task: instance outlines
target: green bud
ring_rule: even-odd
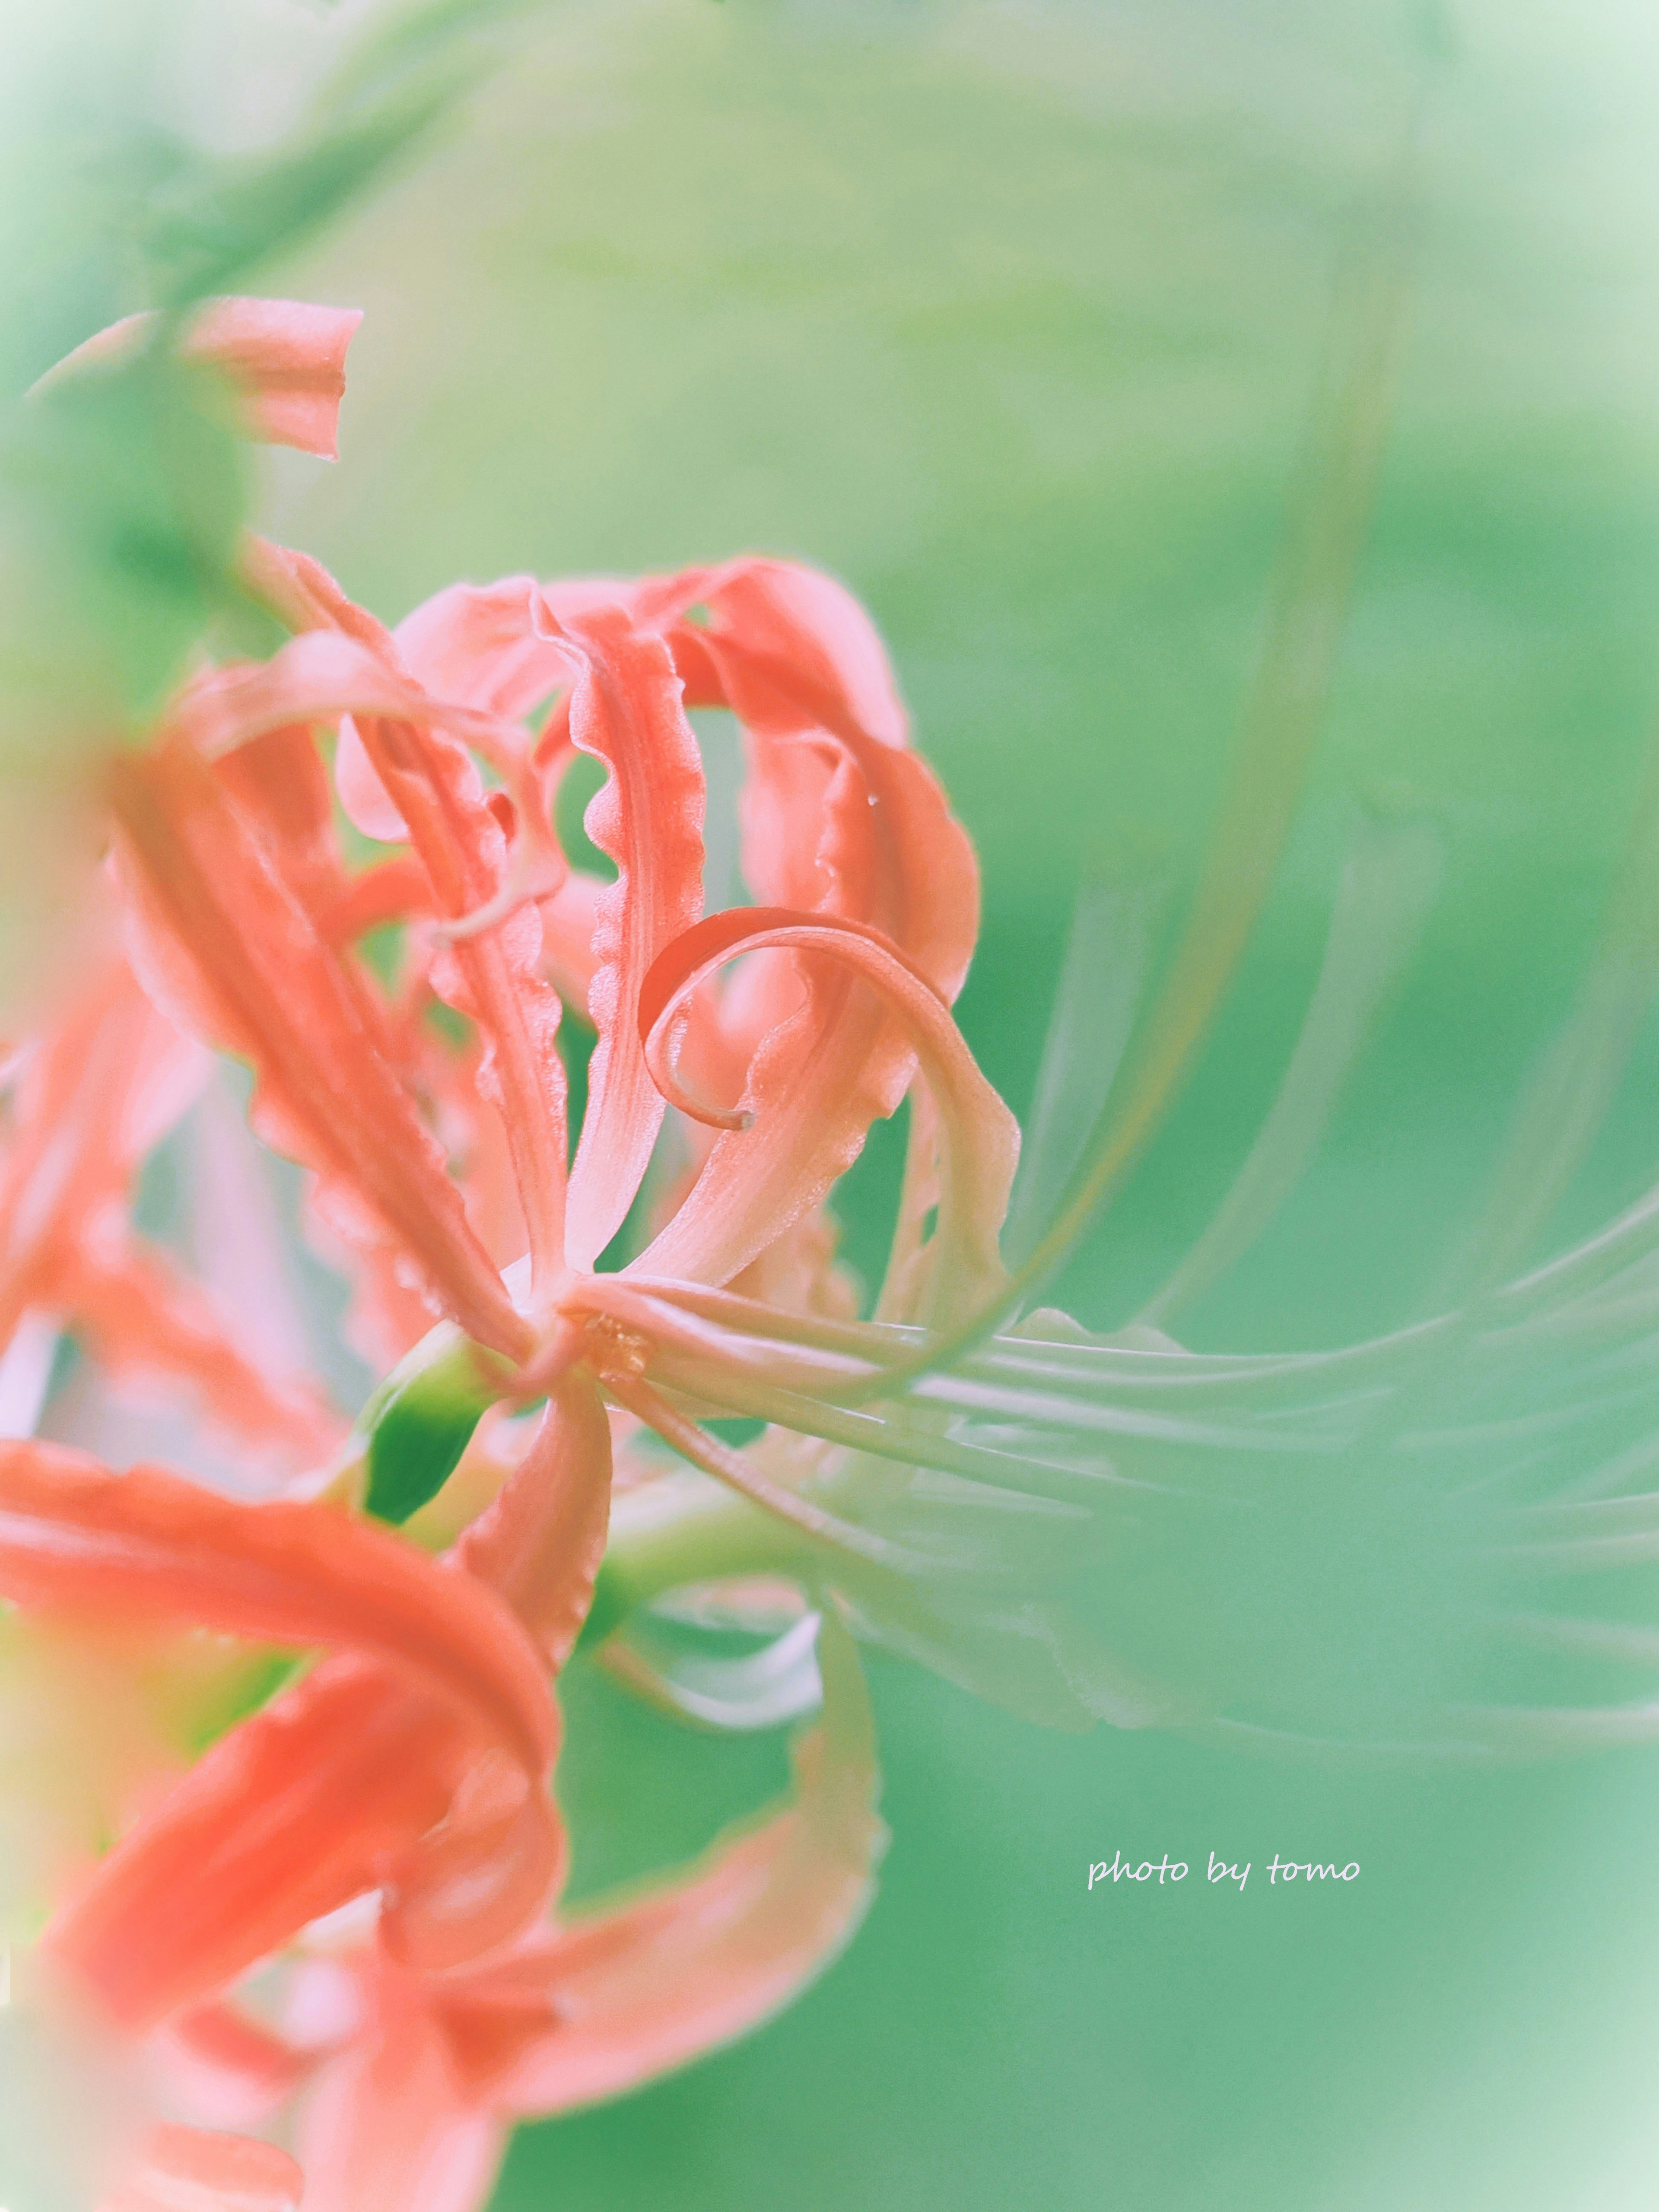
[[[453,1324],[445,1323],[430,1332],[382,1382],[359,1415],[358,1433],[364,1438],[367,1473],[366,1506],[369,1514],[396,1525],[404,1522],[436,1495],[456,1468],[483,1413],[501,1396],[513,1371],[506,1361],[468,1340]]]

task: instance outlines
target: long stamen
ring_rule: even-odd
[[[649,1273],[636,1273],[629,1267],[614,1279],[656,1300],[700,1315],[742,1334],[845,1353],[878,1365],[902,1359],[919,1339],[921,1332],[884,1322],[841,1322],[817,1315],[793,1311],[730,1291]]]
[[[860,1389],[872,1376],[872,1364],[751,1334],[691,1316],[655,1299],[630,1291],[619,1278],[595,1277],[578,1280],[564,1298],[565,1310],[608,1314],[626,1328],[638,1330],[656,1346],[678,1350],[684,1357],[781,1378],[812,1390]]]
[[[1054,1272],[1126,1179],[1189,1070],[1261,915],[1297,808],[1306,769],[1324,714],[1379,475],[1398,374],[1419,231],[1420,100],[1414,102],[1392,179],[1370,225],[1370,234],[1334,300],[1322,389],[1316,401],[1302,483],[1291,515],[1265,648],[1255,673],[1207,865],[1161,993],[1146,1021],[1142,1048],[1103,1109],[1070,1195],[1020,1267],[914,1360],[911,1372],[950,1364],[995,1331]]]
[[[940,1563],[860,1528],[770,1480],[744,1454],[708,1434],[698,1423],[676,1410],[659,1393],[641,1377],[607,1373],[602,1376],[607,1395],[647,1425],[688,1462],[719,1480],[754,1504],[787,1522],[814,1544],[837,1554],[851,1554],[872,1565],[910,1572],[936,1571]]]
[[[942,1436],[935,1431],[860,1410],[836,1407],[797,1391],[738,1376],[711,1363],[675,1362],[671,1359],[654,1364],[653,1371],[668,1385],[688,1389],[733,1414],[761,1419],[786,1429],[902,1464],[923,1466],[981,1483],[1049,1498],[1061,1495],[1097,1504],[1103,1490],[1171,1495],[1198,1495],[1120,1474],[1103,1457],[1091,1468],[1069,1467],[1033,1455],[1021,1456]]]

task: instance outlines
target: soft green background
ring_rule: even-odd
[[[1409,23],[1382,4],[959,6],[665,1],[563,11],[528,40],[447,149],[283,281],[365,308],[337,472],[280,469],[270,514],[387,616],[453,575],[658,566],[762,545],[831,566],[876,609],[929,749],[981,845],[988,926],[963,1018],[994,1079],[1024,1103],[1078,873],[1092,852],[1191,873],[1249,668],[1346,210],[1394,155],[1416,68]],[[1641,1758],[1461,1781],[1264,1768],[1147,1738],[1044,1739],[925,1678],[874,1662],[894,1845],[872,1922],[826,1982],[763,2036],[639,2097],[520,2139],[502,2204],[784,2212],[1588,2212],[1659,2199],[1657,1765]],[[1442,827],[1448,880],[1429,940],[1313,1175],[1256,1253],[1188,1324],[1200,1344],[1333,1341],[1404,1316],[1443,1261],[1522,1073],[1570,1002],[1659,700],[1657,41],[1639,9],[1495,1],[1464,9],[1427,138],[1431,221],[1395,435],[1325,747],[1279,896],[1214,1048],[1142,1175],[1066,1288],[1091,1321],[1118,1320],[1206,1218],[1264,1108],[1309,982],[1354,793],[1406,788]],[[567,1776],[588,1883],[687,1850],[780,1774],[776,1746],[690,1741],[592,1682],[575,1681]],[[1637,1188],[1654,1156],[1650,1048],[1569,1212],[1586,1222]],[[1085,1893],[1085,1864],[1117,1850],[1197,1862],[1180,1889]],[[1266,1887],[1272,1853],[1359,1859],[1362,1880],[1334,1896]],[[1243,1898],[1200,1881],[1211,1849],[1256,1864]]]
[[[931,753],[981,847],[988,919],[962,1017],[993,1079],[1025,1103],[1079,872],[1096,858],[1192,877],[1249,674],[1346,211],[1393,160],[1431,27],[1386,0],[611,1],[542,11],[442,149],[267,288],[364,306],[337,471],[278,456],[265,516],[387,617],[455,575],[642,568],[762,546],[835,568],[874,607]],[[749,2043],[619,2106],[521,2136],[501,2206],[760,2212],[1633,2212],[1659,2201],[1659,1760],[1642,1756],[1474,1778],[1261,1766],[1152,1738],[1048,1739],[879,1659],[872,1664],[895,1839],[878,1905],[850,1954],[793,2012]],[[1459,0],[1425,139],[1430,222],[1395,434],[1325,741],[1277,896],[1212,1048],[1147,1163],[1063,1289],[1091,1323],[1122,1320],[1203,1222],[1249,1141],[1293,1036],[1356,799],[1381,793],[1425,809],[1447,846],[1446,882],[1428,938],[1311,1174],[1249,1260],[1183,1324],[1192,1342],[1230,1348],[1342,1340],[1418,1311],[1479,1193],[1517,1084],[1571,1003],[1659,703],[1659,18],[1631,0]],[[566,1772],[584,1887],[686,1852],[781,1778],[780,1746],[690,1739],[577,1675]],[[205,8],[173,97],[229,144],[282,113],[283,70],[322,41],[318,19],[274,1],[243,22],[245,107],[224,104],[228,33]],[[1658,1052],[1650,1035],[1551,1241],[1610,1212],[1651,1174]],[[1181,1888],[1085,1893],[1085,1867],[1115,1850],[1195,1862]],[[1334,1894],[1267,1889],[1273,1852],[1361,1862],[1361,1881]],[[878,1143],[851,1212],[854,1253],[872,1261],[892,1146]],[[1256,1865],[1243,1896],[1201,1880],[1209,1850]]]

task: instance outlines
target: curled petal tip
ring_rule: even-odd
[[[185,355],[222,369],[241,390],[252,432],[265,442],[288,445],[321,459],[337,459],[338,411],[344,393],[346,352],[362,318],[362,312],[293,301],[232,297],[213,302],[198,319],[185,344]]]
[[[338,411],[344,393],[346,351],[362,319],[362,311],[287,301],[233,296],[210,301],[196,318],[180,348],[185,357],[221,369],[238,388],[243,400],[248,433],[263,442],[289,445],[320,459],[337,459]],[[39,392],[87,366],[118,363],[143,349],[158,319],[152,312],[126,317],[94,335],[50,369],[33,388]]]

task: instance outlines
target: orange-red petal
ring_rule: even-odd
[[[319,1917],[394,1880],[420,1839],[444,1819],[477,1739],[432,1700],[375,1663],[344,1658],[329,1661],[214,1745],[153,1812],[120,1840],[48,1929],[44,1943],[115,2023],[137,2034],[215,1996]]]
[[[289,445],[325,459],[337,457],[337,416],[345,386],[345,354],[362,318],[361,311],[286,301],[229,295],[207,303],[189,328],[181,349],[185,356],[220,368],[235,386],[243,401],[249,435],[264,441]],[[118,361],[139,347],[158,319],[148,312],[124,318],[84,342],[48,373],[52,379],[102,361]]]
[[[881,932],[848,920],[769,908],[734,908],[698,924],[662,955],[644,982],[638,1006],[647,1064],[681,1109],[728,1130],[725,1141],[744,1148],[756,1184],[781,1180],[781,1170],[794,1164],[787,1112],[791,1092],[774,1064],[751,1071],[742,1114],[693,1101],[676,1086],[665,1054],[677,1009],[703,977],[739,953],[791,948],[841,962],[872,988],[921,1061],[943,1129],[942,1186],[928,1320],[945,1322],[974,1309],[1004,1281],[997,1243],[1018,1156],[1018,1126],[977,1067],[939,993]],[[655,1245],[640,1262],[644,1272],[662,1268]]]
[[[186,1024],[246,1056],[257,1071],[256,1125],[280,1148],[319,1170],[330,1217],[353,1242],[396,1242],[471,1335],[512,1353],[529,1340],[494,1265],[467,1224],[461,1195],[386,1048],[361,989],[282,872],[270,848],[210,768],[177,739],[142,759],[124,761],[112,783],[126,845],[134,946],[153,993]]]
[[[507,1819],[492,1831],[490,1803],[455,1800],[478,1762],[478,1737],[420,1690],[378,1666],[348,1657],[327,1662],[215,1745],[149,1819],[122,1840],[51,1932],[49,1942],[119,2021],[141,2028],[210,1996],[318,1917],[378,1887],[393,1892],[412,1950],[441,1941],[449,1958],[501,1942],[541,1906],[562,1860],[550,1804],[518,1820],[516,1799],[503,1801]],[[560,1663],[579,1629],[605,1540],[609,1491],[610,1429],[596,1391],[574,1375],[556,1389],[533,1443],[490,1509],[462,1538],[449,1568],[430,1567],[443,1595],[489,1596],[491,1584],[543,1647],[544,1672]],[[454,1900],[471,1869],[480,1877],[471,1917]],[[501,1875],[489,1863],[495,1849],[505,1854]]]
[[[662,641],[635,627],[625,607],[603,605],[544,617],[551,635],[567,646],[579,672],[570,700],[570,732],[574,744],[605,763],[609,780],[587,811],[588,834],[617,865],[617,879],[598,896],[587,1006],[599,1036],[590,1066],[588,1106],[571,1180],[566,1249],[572,1264],[590,1268],[621,1224],[648,1162],[663,1114],[662,1103],[645,1069],[634,1014],[639,988],[652,962],[701,913],[704,788],[700,755],[680,702],[681,684]]]
[[[279,1500],[253,1504],[221,1496],[156,1468],[113,1474],[87,1455],[55,1444],[0,1443],[0,1590],[15,1603],[181,1620],[226,1633],[294,1645],[319,1644],[386,1658],[485,1728],[537,1777],[547,1769],[556,1725],[541,1662],[511,1611],[475,1578],[444,1569],[386,1530],[323,1504]]]
[[[927,765],[906,747],[903,715],[874,628],[844,589],[816,572],[772,561],[746,561],[684,586],[707,605],[707,625],[681,622],[666,634],[690,686],[712,685],[711,702],[729,705],[748,733],[750,777],[744,795],[745,876],[761,899],[876,926],[947,1000],[961,987],[977,930],[977,873],[970,847]],[[816,1204],[857,1156],[872,1119],[896,1109],[915,1065],[904,1034],[848,972],[802,960],[805,1001],[763,985],[734,991],[723,1017],[756,1090],[773,1100],[771,1143],[763,1175],[741,1133],[720,1136],[681,1208],[653,1249],[653,1271],[710,1281],[727,1281]]]
[[[796,1801],[785,1810],[714,1850],[690,1874],[615,1909],[574,1917],[557,1934],[528,1942],[516,1957],[438,1994],[458,2061],[471,2070],[478,2096],[520,2117],[541,2116],[619,2094],[752,2029],[823,1971],[850,1937],[870,1902],[886,1833],[874,1810],[879,1783],[868,1705],[853,1644],[839,1621],[827,1615],[819,1639],[825,1698],[823,1720],[796,1747]],[[538,2019],[533,2001],[539,1996],[552,2013]]]

